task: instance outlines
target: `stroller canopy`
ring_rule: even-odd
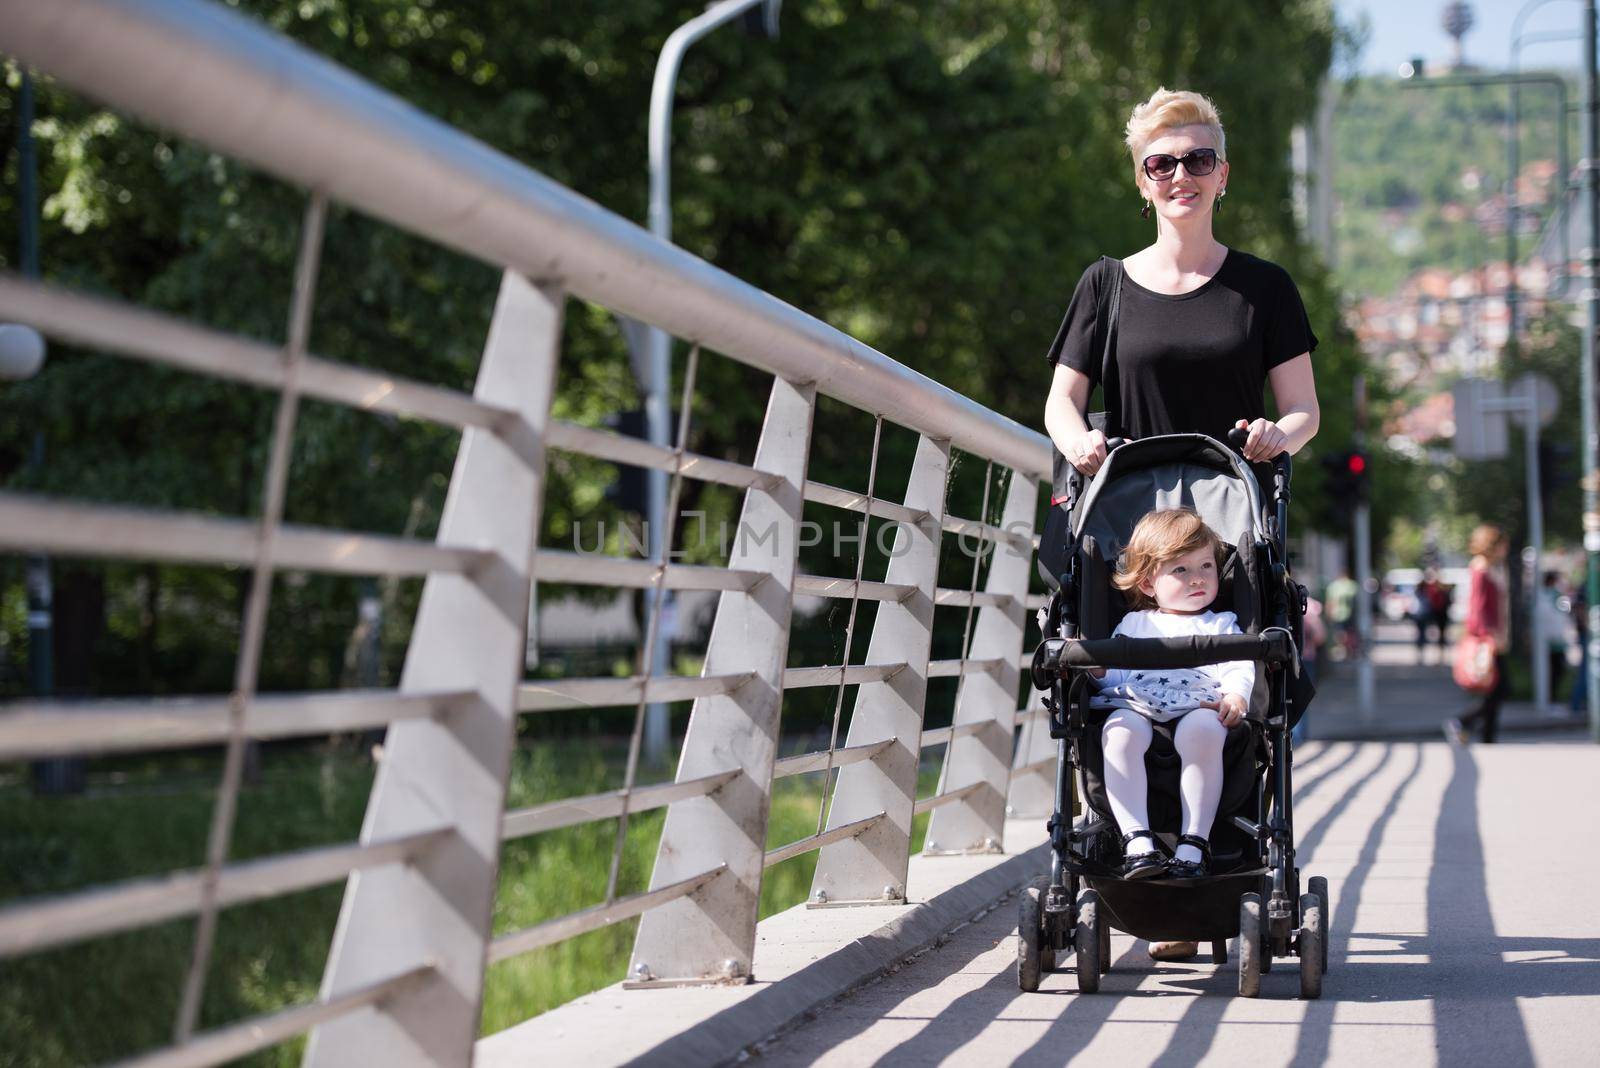
[[[1228,545],[1237,546],[1247,538],[1264,537],[1260,491],[1255,477],[1241,457],[1217,440],[1201,434],[1175,434],[1130,441],[1113,451],[1072,510],[1071,527],[1074,541],[1093,535],[1105,559],[1116,560],[1140,518],[1152,511],[1189,506]]]

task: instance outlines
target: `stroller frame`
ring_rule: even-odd
[[[1190,639],[1081,638],[1078,620],[1084,555],[1074,538],[1068,567],[1050,604],[1031,670],[1034,687],[1047,691],[1044,703],[1058,752],[1053,815],[1049,821],[1051,872],[1024,887],[1019,906],[1018,982],[1023,991],[1037,990],[1043,974],[1054,969],[1057,953],[1074,952],[1079,992],[1093,993],[1110,965],[1110,930],[1142,927],[1118,914],[1154,909],[1164,916],[1160,924],[1129,932],[1152,938],[1210,941],[1214,963],[1226,963],[1228,938],[1240,935],[1239,994],[1254,998],[1274,958],[1299,957],[1301,998],[1318,998],[1326,962],[1329,909],[1326,879],[1313,877],[1302,894],[1294,841],[1290,730],[1309,699],[1309,686],[1290,687],[1299,675],[1298,648],[1308,591],[1291,579],[1286,561],[1292,464],[1285,452],[1272,461],[1272,493],[1247,547],[1255,556],[1253,572],[1265,589],[1265,614],[1257,633]],[[1255,818],[1236,815],[1228,822],[1245,836],[1244,856],[1228,870],[1196,879],[1123,880],[1120,873],[1121,841],[1113,820],[1095,814],[1088,804],[1082,752],[1089,729],[1085,669],[1096,667],[1189,667],[1250,658],[1265,663],[1268,701],[1264,718],[1249,720]],[[1068,508],[1085,493],[1084,478],[1074,470],[1069,483]],[[1228,434],[1234,451],[1243,449],[1243,430]],[[1127,442],[1108,441],[1108,455]]]

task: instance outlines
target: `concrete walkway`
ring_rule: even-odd
[[[1236,998],[1237,963],[1155,964],[1143,944],[1120,934],[1113,939],[1114,966],[1096,995],[1079,996],[1072,973],[1052,973],[1037,994],[1020,994],[1015,981],[1015,909],[1007,904],[954,934],[946,946],[828,1006],[811,1022],[763,1046],[755,1061],[772,1065],[1171,1065],[1200,1063],[1266,1065],[1366,1064],[1519,1066],[1595,1064],[1600,1041],[1600,853],[1593,820],[1600,811],[1600,748],[1579,744],[1514,744],[1460,749],[1441,743],[1336,743],[1307,745],[1298,756],[1297,813],[1303,873],[1328,876],[1332,901],[1330,966],[1320,1002],[1299,1002],[1297,962],[1278,962],[1256,1001]]]

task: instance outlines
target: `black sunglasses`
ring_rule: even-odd
[[[1181,156],[1175,156],[1163,153],[1150,155],[1143,160],[1143,169],[1149,179],[1158,181],[1170,179],[1175,173],[1177,165],[1181,163],[1189,176],[1203,176],[1214,172],[1218,160],[1216,150],[1209,148],[1197,148]]]

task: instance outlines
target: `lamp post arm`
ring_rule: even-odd
[[[768,0],[724,0],[710,7],[702,14],[680,25],[668,38],[658,59],[653,84],[649,115],[648,149],[650,184],[648,224],[652,234],[671,240],[670,181],[671,125],[677,79],[683,57],[693,44],[717,28]]]

